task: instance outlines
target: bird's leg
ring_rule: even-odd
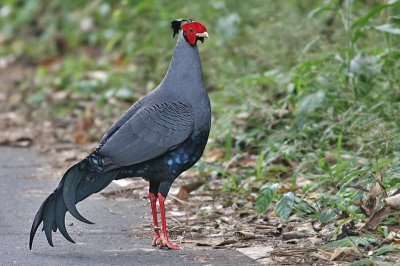
[[[152,181],[150,181],[149,186],[149,195],[153,219],[154,231],[154,238],[152,244],[154,246],[160,245],[161,243],[160,229],[158,224],[157,209],[156,203],[157,201],[157,194],[159,189],[160,183]]]
[[[157,209],[156,205],[157,199],[156,195],[152,192],[149,193],[152,213],[153,218],[154,230],[154,238],[152,244],[154,246],[155,246],[159,245],[161,240],[160,233],[160,229],[158,224]]]
[[[178,250],[182,249],[180,246],[169,241],[168,237],[168,233],[166,225],[165,206],[165,197],[160,193],[158,193],[158,197],[160,208],[161,217],[162,231],[161,243],[160,248],[164,247],[162,246],[166,246],[169,248],[174,250]]]

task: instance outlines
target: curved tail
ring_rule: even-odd
[[[94,224],[82,216],[78,211],[75,204],[93,194],[100,191],[110,184],[114,178],[118,175],[119,170],[114,170],[107,172],[102,171],[102,166],[99,162],[97,155],[93,154],[87,158],[71,167],[64,175],[56,189],[45,200],[40,207],[36,214],[31,228],[30,235],[29,248],[31,249],[35,234],[39,226],[43,221],[43,227],[42,231],[44,231],[49,245],[53,247],[52,236],[52,231],[56,232],[58,228],[60,232],[69,242],[75,243],[68,233],[65,226],[65,217],[67,210],[77,219],[85,223]]]

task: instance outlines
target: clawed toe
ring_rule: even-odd
[[[170,242],[168,242],[167,245],[168,248],[174,250],[182,250],[182,247],[174,243]]]
[[[176,250],[181,250],[182,248],[178,245],[169,241],[168,238],[168,231],[166,226],[165,209],[165,197],[159,191],[157,198],[154,192],[149,192],[152,214],[153,218],[154,230],[154,238],[151,246],[157,247],[157,246],[161,249],[165,247],[169,249]],[[161,219],[161,228],[159,227],[158,222],[156,203],[157,199],[158,199],[160,207]],[[158,191],[158,184],[156,188]],[[162,235],[159,233],[162,232]],[[150,186],[151,188],[151,183]]]
[[[154,238],[153,242],[153,246],[159,246],[160,250],[161,249],[165,247],[166,247],[173,250],[181,250],[182,248],[182,247],[176,244],[171,242],[168,240],[164,238],[160,237],[161,238]]]
[[[154,237],[152,244],[152,246],[155,246],[153,247],[160,245],[161,243],[161,237]]]

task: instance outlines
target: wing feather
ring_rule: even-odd
[[[142,106],[142,102],[139,100],[128,109],[111,127],[106,133],[103,137],[100,142],[100,146],[104,145],[107,141],[114,133],[118,131],[120,127],[124,125]]]
[[[149,160],[161,155],[185,141],[193,132],[195,120],[191,105],[180,102],[166,102],[161,104],[155,104],[141,108],[138,110],[106,140],[99,149],[100,154],[104,156],[114,164],[121,166],[127,166]]]

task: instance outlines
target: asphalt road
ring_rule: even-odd
[[[254,261],[233,250],[190,249],[183,244],[184,250],[176,251],[155,248],[150,245],[151,240],[131,236],[133,227],[152,222],[147,214],[150,210],[148,202],[137,200],[127,200],[119,201],[106,199],[100,195],[93,195],[78,205],[80,212],[88,219],[95,222],[95,225],[87,225],[75,220],[67,214],[67,229],[77,244],[72,244],[65,240],[58,232],[53,234],[54,248],[49,246],[43,233],[38,230],[31,251],[28,247],[29,233],[33,218],[39,206],[46,196],[53,191],[57,184],[58,177],[51,177],[52,173],[60,174],[60,170],[51,169],[48,159],[42,158],[30,150],[0,146],[0,265],[70,265],[215,265],[258,265]]]

